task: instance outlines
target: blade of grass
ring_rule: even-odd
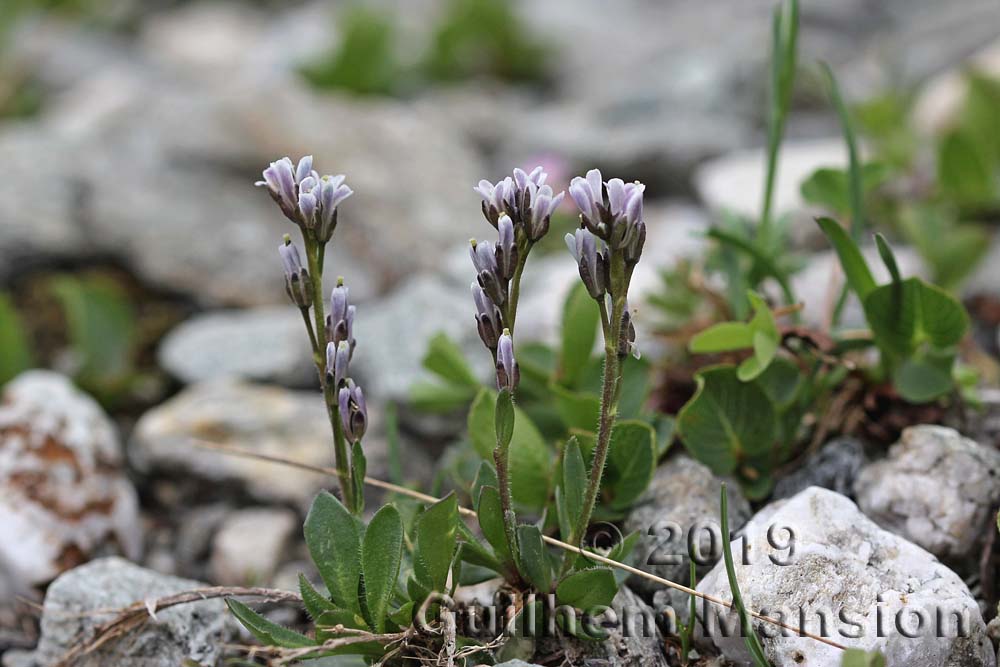
[[[722,483],[721,490],[720,510],[723,535],[722,541],[725,565],[733,600],[733,605],[739,616],[744,641],[756,667],[772,667],[765,655],[762,644],[753,627],[751,617],[744,604],[737,580],[729,537],[729,529],[726,484]]]

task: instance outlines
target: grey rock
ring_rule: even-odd
[[[881,526],[903,536],[942,558],[962,558],[973,553],[992,524],[992,517],[1000,500],[1000,452],[980,445],[947,427],[923,425],[904,429],[899,442],[892,446],[886,459],[870,464],[860,474],[855,486],[859,507]]]
[[[132,462],[140,471],[179,475],[218,484],[234,484],[260,501],[290,503],[301,508],[307,508],[318,489],[335,487],[336,482],[325,475],[302,470],[293,470],[278,464],[200,449],[196,444],[202,441],[226,445],[260,454],[278,456],[317,466],[333,466],[333,447],[330,426],[321,394],[317,392],[299,392],[229,380],[219,380],[193,385],[161,405],[145,413],[136,424],[129,450]],[[384,469],[385,449],[375,437],[365,440],[365,452],[373,475]]]
[[[165,336],[158,350],[158,360],[161,367],[186,384],[229,376],[258,381],[268,381],[292,387],[307,388],[317,384],[316,372],[306,331],[297,307],[262,307],[245,310],[211,312],[193,317],[178,325]]]
[[[203,583],[164,575],[139,567],[121,558],[103,558],[73,569],[56,579],[48,589],[44,604],[39,645],[33,653],[9,653],[4,656],[4,667],[51,667],[69,650],[94,636],[95,627],[114,618],[114,614],[89,612],[96,610],[120,609],[137,602],[149,601],[188,590],[204,587]],[[94,652],[79,657],[72,663],[79,667],[176,667],[189,658],[206,667],[221,664],[222,645],[236,635],[236,629],[222,599],[214,599],[173,607],[155,612],[155,618],[116,641],[109,642]]]
[[[826,488],[849,497],[853,497],[854,481],[858,474],[867,461],[863,445],[858,440],[848,437],[838,437],[826,443],[817,451],[809,455],[796,470],[778,480],[771,499],[775,500],[790,497],[811,486]]]
[[[122,449],[115,426],[94,399],[75,388],[69,378],[47,371],[26,371],[7,384],[0,398],[0,535],[0,587],[23,591],[32,586],[48,582],[59,573],[98,554],[123,552],[131,558],[139,558],[142,548],[142,532],[135,489],[125,475]]]
[[[210,565],[213,581],[223,585],[261,585],[270,582],[284,557],[289,540],[299,527],[299,516],[290,510],[263,507],[239,510],[228,516],[214,537]]]
[[[702,560],[700,571],[704,573],[721,554],[721,532],[719,528],[719,498],[722,480],[714,475],[705,465],[681,454],[657,468],[649,487],[625,521],[623,528],[626,534],[639,530],[640,536],[633,553],[637,567],[669,580],[687,585],[689,577],[689,545],[696,544]],[[731,530],[737,530],[750,516],[750,506],[734,483],[727,486]],[[636,590],[648,596],[662,590],[662,586],[635,576],[628,581]],[[686,595],[676,598],[675,610],[686,603]]]
[[[821,617],[826,618],[826,636],[850,647],[882,651],[890,665],[913,667],[995,667],[995,658],[978,605],[961,578],[923,549],[875,525],[846,497],[825,489],[811,487],[791,498],[771,503],[755,515],[732,545],[740,589],[747,607],[815,633],[821,632]],[[796,667],[800,665],[840,665],[841,650],[819,642],[755,622],[768,658],[775,667]],[[750,656],[738,631],[723,634],[721,624],[736,623],[736,615],[723,607],[707,606],[700,635],[740,665],[751,665]],[[724,564],[720,563],[696,586],[699,591],[728,601],[732,599]],[[776,550],[767,540],[771,526],[795,532],[795,551]],[[962,616],[964,632],[958,632],[957,617]],[[883,619],[882,632],[877,631],[879,619]]]
[[[358,306],[354,332],[358,343],[351,365],[352,371],[361,377],[366,395],[370,394],[381,400],[404,399],[415,382],[429,378],[421,363],[430,339],[439,332],[445,333],[466,352],[466,357],[483,378],[487,378],[491,367],[490,355],[478,338],[474,317],[475,311],[469,286],[473,279],[471,267],[468,282],[446,281],[432,276],[418,276],[403,283],[398,290],[383,299]]]

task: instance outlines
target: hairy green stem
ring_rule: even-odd
[[[331,387],[327,380],[327,371],[324,350],[318,350],[317,366],[329,420],[334,434],[335,465],[337,469],[341,492],[345,505],[353,511],[356,507],[350,473],[346,441],[339,414],[336,391],[337,387]],[[325,314],[324,309],[321,253],[325,251],[325,246],[304,237],[309,272],[313,287],[313,308],[315,327],[314,340],[319,332],[325,331]]]
[[[606,306],[599,304],[602,312],[602,324],[607,321],[605,328],[605,358],[602,381],[601,411],[591,470],[580,515],[568,541],[576,547],[586,534],[598,496],[609,450],[611,433],[617,416],[618,390],[621,377],[621,360],[618,354],[621,331],[621,323],[626,303],[627,283],[625,279],[623,258],[618,251],[611,256],[612,309],[609,322],[606,316]],[[563,573],[568,572],[574,559],[572,553],[567,553],[563,566]]]
[[[503,515],[504,530],[511,553],[517,557],[518,549],[516,516],[514,512],[508,464],[509,456],[509,445],[503,448],[498,441],[493,453],[499,487],[501,507]]]

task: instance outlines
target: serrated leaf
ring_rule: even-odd
[[[324,612],[331,612],[336,610],[336,606],[327,598],[319,593],[312,585],[304,575],[300,573],[298,578],[300,593],[305,607],[310,617],[314,620],[318,619]]]
[[[561,344],[558,365],[558,376],[561,384],[569,388],[576,387],[581,373],[593,351],[600,319],[600,313],[596,301],[591,297],[582,283],[576,283],[567,296],[563,308]]]
[[[610,505],[612,509],[623,510],[627,508],[644,492],[652,477],[656,455],[655,431],[646,423],[634,420],[623,420],[616,423],[611,432],[605,479],[604,483],[611,493]]]
[[[515,405],[514,410],[515,416],[513,434],[509,451],[510,473],[512,492],[515,502],[529,509],[541,509],[547,501],[552,459],[549,446],[524,411]],[[468,415],[468,427],[469,437],[478,453],[486,460],[492,460],[495,443],[495,415],[496,391],[482,389],[473,402]]]
[[[357,593],[361,574],[361,564],[360,560],[361,544],[357,523],[355,519],[339,500],[324,490],[317,495],[304,523],[304,537],[312,559],[337,606],[356,612],[360,611]]]
[[[763,390],[754,383],[741,383],[733,366],[721,365],[703,369],[696,374],[697,389],[694,395],[681,410],[677,419],[678,431],[685,446],[693,457],[709,466],[717,474],[731,474],[742,459],[755,457],[768,452],[775,442],[775,414],[773,405]]]
[[[551,569],[547,551],[544,545],[541,532],[536,525],[518,525],[519,570],[526,580],[542,593],[548,593],[551,585]]]
[[[425,585],[438,592],[446,592],[447,581],[456,546],[456,536],[458,516],[456,496],[454,492],[427,508],[417,520],[415,528],[415,559],[414,568],[417,578]]]
[[[723,322],[714,325],[700,332],[691,338],[688,347],[690,352],[696,354],[707,354],[744,349],[751,347],[753,343],[753,330],[748,324],[741,322]]]
[[[430,339],[427,351],[422,361],[424,368],[433,373],[448,383],[473,388],[478,388],[480,383],[467,361],[461,349],[444,332],[439,332]]]
[[[316,646],[316,641],[304,635],[274,623],[268,620],[244,604],[232,598],[226,598],[226,603],[232,613],[258,640],[267,645],[285,648],[302,648]]]
[[[403,527],[401,518],[395,507],[390,504],[382,507],[372,518],[365,532],[362,555],[362,567],[365,596],[370,617],[369,622],[377,633],[383,632],[389,603],[396,583],[403,549]]]
[[[618,585],[610,568],[597,567],[589,569],[579,570],[571,573],[558,584],[556,591],[556,597],[560,604],[566,604],[585,611],[598,606],[609,606],[617,593]]]
[[[818,218],[817,223],[835,249],[849,286],[862,301],[875,289],[876,283],[866,262],[857,245],[839,223],[829,218]]]

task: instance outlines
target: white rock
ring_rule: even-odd
[[[193,317],[178,325],[165,336],[158,351],[158,360],[161,367],[186,384],[223,377],[239,377],[250,380],[271,381],[293,387],[308,387],[316,384],[317,378],[307,334],[298,308],[276,306],[240,310],[211,312]]]
[[[927,81],[922,88],[913,108],[912,115],[914,127],[923,134],[935,134],[943,132],[956,122],[967,94],[966,72],[973,70],[986,76],[995,78],[1000,75],[1000,41],[994,41],[982,48],[961,63],[960,67],[953,68]]]
[[[263,502],[290,502],[301,508],[307,508],[318,489],[335,487],[336,482],[327,476],[303,470],[293,470],[279,464],[199,449],[197,443],[203,441],[227,445],[261,454],[277,456],[317,466],[333,466],[333,440],[323,399],[319,392],[297,392],[275,387],[255,385],[230,379],[223,379],[190,386],[172,399],[144,414],[136,425],[128,452],[133,462],[143,472],[178,473],[217,483],[232,483],[244,488],[254,497]],[[385,447],[375,437],[366,437],[364,444],[370,470],[378,471],[384,467]],[[370,416],[376,409],[369,405]]]
[[[33,653],[8,653],[4,655],[4,667],[49,667],[56,664],[65,652],[92,638],[96,627],[111,620],[115,616],[105,611],[119,609],[137,602],[148,602],[177,593],[205,587],[203,583],[160,574],[140,567],[121,558],[103,558],[74,569],[60,576],[47,590],[43,611],[39,645]],[[236,636],[236,626],[222,599],[213,599],[157,610],[155,618],[116,641],[110,641],[98,650],[81,656],[73,662],[74,667],[177,667],[189,659],[200,665],[221,664],[223,644]]]
[[[299,525],[299,519],[296,513],[286,509],[262,507],[236,511],[226,519],[213,539],[210,567],[213,581],[223,585],[261,585],[270,581],[281,562],[288,541]]]
[[[823,633],[820,616],[826,617],[826,637],[845,646],[882,651],[889,665],[912,667],[995,667],[995,658],[977,602],[959,577],[922,548],[884,530],[863,515],[849,499],[829,490],[811,487],[789,499],[775,502],[762,509],[745,527],[743,535],[732,542],[737,577],[746,607],[817,634]],[[775,667],[839,666],[842,653],[839,649],[787,631],[755,621],[768,658]],[[736,614],[717,606],[706,607],[709,639],[729,658],[748,666],[751,659],[737,628]],[[698,584],[698,591],[727,600],[732,598],[723,562]],[[770,528],[776,544],[783,544],[790,529],[795,535],[794,551],[772,547],[767,538]],[[734,629],[725,637],[719,624]],[[965,631],[959,634],[958,616]],[[742,563],[744,552],[750,564]]]
[[[117,548],[131,558],[139,558],[143,545],[135,490],[122,471],[122,449],[114,425],[95,400],[76,389],[66,377],[46,371],[28,371],[6,385],[0,403],[0,536],[0,576],[17,590],[50,581],[61,572],[88,559],[100,550]]]
[[[728,211],[757,221],[761,213],[767,158],[766,148],[735,151],[704,163],[694,173],[694,184],[703,202],[713,211]],[[786,214],[801,214],[807,206],[800,194],[800,184],[817,169],[823,167],[845,168],[848,160],[846,145],[840,136],[822,139],[787,141],[782,144],[773,195],[772,214],[776,217]]]
[[[904,429],[899,442],[892,446],[886,459],[870,464],[862,470],[854,487],[859,507],[881,526],[903,536],[942,558],[961,558],[973,554],[982,542],[1000,500],[1000,451],[980,445],[948,427],[922,425]]]

